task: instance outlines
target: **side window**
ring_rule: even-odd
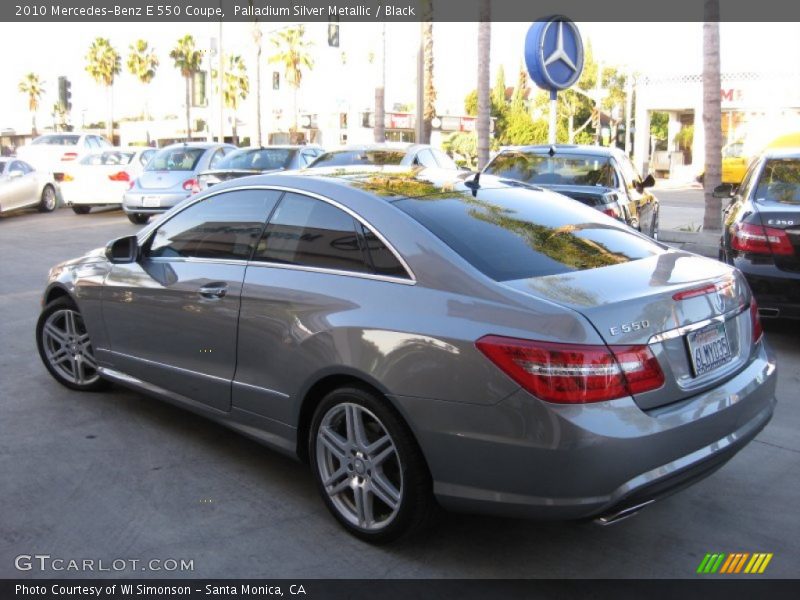
[[[429,149],[422,149],[417,155],[415,162],[427,168],[437,168],[438,166],[435,159],[433,155]]]
[[[167,221],[154,232],[148,253],[148,257],[189,257],[219,259],[249,259],[261,235],[266,219],[277,203],[281,192],[272,190],[259,190],[255,189],[226,192],[208,198],[190,206]]]
[[[315,156],[310,150],[305,150],[300,153],[302,164],[303,166],[307,166],[309,164],[314,160]]]
[[[220,148],[220,149],[216,150],[210,160],[209,164],[209,168],[215,168],[224,157],[225,156],[224,149]]]
[[[95,141],[97,145],[98,148],[106,148],[113,147],[113,146],[109,141],[104,138],[99,136],[95,136]]]
[[[757,179],[753,174],[758,170],[759,160],[754,160],[750,165],[737,190],[737,195],[746,200],[750,195]]]
[[[375,274],[403,278],[409,278],[407,271],[388,247],[367,227],[360,225],[360,229],[363,237],[369,260]]]
[[[139,161],[142,166],[146,166],[146,165],[152,157],[155,152],[155,150],[148,150],[142,152],[139,158]]]
[[[349,214],[323,201],[295,193],[286,193],[274,213],[255,252],[254,260],[292,265],[333,269],[361,273],[370,272],[356,234],[356,222]]]
[[[642,179],[636,169],[628,157],[624,156],[620,161],[619,165],[624,183],[625,187],[629,190],[635,190],[635,182]]]
[[[26,163],[22,161],[16,161],[15,164],[15,168],[20,171],[24,174],[28,174],[32,172],[33,168],[29,165]]]
[[[439,167],[445,169],[450,169],[454,170],[458,168],[455,162],[448,155],[441,151],[436,149],[431,149],[433,154]]]

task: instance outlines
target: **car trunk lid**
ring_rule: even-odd
[[[193,175],[193,171],[161,170],[146,170],[138,177],[138,186],[143,189],[147,190],[164,189],[170,189],[182,186],[187,180],[191,180]]]

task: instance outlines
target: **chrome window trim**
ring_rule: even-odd
[[[317,193],[286,186],[268,185],[243,185],[209,192],[201,195],[173,214],[167,220],[163,219],[155,222],[139,233],[140,246],[144,246],[156,229],[197,203],[217,195],[229,192],[245,190],[270,190],[293,193],[310,197],[327,203],[343,211],[367,228],[386,246],[406,271],[408,278],[396,277],[366,273],[362,273],[317,267],[284,264],[265,261],[249,261],[249,266],[265,266],[358,277],[409,285],[415,285],[417,281],[415,274],[406,261],[381,232],[353,210],[332,199]],[[226,262],[229,259],[203,259],[192,257],[166,258],[168,260]],[[235,259],[230,259],[238,264],[246,261]],[[165,257],[155,257],[150,260],[156,260]]]
[[[714,323],[723,323],[730,319],[735,317],[748,308],[740,306],[726,313],[705,319],[701,321],[656,334],[650,337],[647,343],[648,345],[662,342],[682,337],[689,333],[702,329]]]

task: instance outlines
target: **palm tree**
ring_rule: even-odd
[[[237,111],[241,100],[245,100],[249,94],[250,89],[246,66],[241,56],[237,55],[228,55],[223,74],[223,87],[221,95],[225,106],[233,111],[232,122],[232,127],[233,141],[234,145],[238,145],[237,119]]]
[[[433,78],[434,67],[433,38],[432,0],[426,0],[423,9],[422,40],[423,48],[423,60],[424,80],[423,113],[422,138],[418,143],[430,143],[432,124],[432,120],[436,115],[435,103],[436,99],[436,91]]]
[[[385,22],[380,27],[380,35],[378,43],[377,70],[377,84],[375,90],[374,125],[374,141],[382,144],[385,140],[385,90],[386,68],[386,59],[385,55],[386,45],[386,26]]]
[[[260,26],[257,21],[254,21],[252,32],[253,41],[256,47],[256,126],[256,145],[260,147],[262,143],[261,105],[261,67],[262,45],[262,32]]]
[[[121,71],[121,58],[119,54],[107,38],[98,37],[92,43],[86,56],[87,63],[86,70],[97,83],[106,87],[109,101],[109,118],[106,125],[107,137],[113,142],[113,86],[115,78]]]
[[[191,104],[191,84],[194,74],[201,70],[202,54],[195,46],[195,41],[192,35],[188,34],[178,39],[175,47],[171,51],[169,55],[174,61],[174,65],[180,72],[185,81],[185,105],[186,127],[186,139],[191,140],[191,120],[190,116]]]
[[[703,120],[705,139],[705,168],[704,185],[705,207],[703,225],[704,231],[717,231],[721,229],[721,199],[713,197],[713,190],[721,183],[721,154],[722,140],[721,117],[721,78],[720,69],[719,0],[704,0],[703,48]]]
[[[291,86],[293,90],[293,119],[291,131],[296,136],[298,118],[297,95],[302,79],[303,69],[313,69],[313,61],[307,49],[313,44],[304,39],[305,31],[304,25],[279,30],[271,40],[276,52],[269,58],[269,62],[282,64],[284,68],[284,78]]]
[[[45,91],[43,84],[39,77],[36,73],[30,72],[24,76],[18,85],[18,90],[22,93],[27,95],[28,104],[28,108],[31,114],[32,120],[32,134],[37,136],[36,117],[37,110],[38,112],[40,100]]]
[[[149,46],[145,40],[140,39],[129,45],[129,53],[127,61],[127,67],[129,72],[141,82],[145,86],[151,83],[156,74],[156,70],[159,65],[159,60],[156,54]],[[145,119],[149,121],[150,117],[145,92],[144,113]],[[150,142],[149,128],[147,134],[147,141]]]
[[[491,103],[490,98],[490,58],[491,36],[491,9],[489,0],[481,0],[480,9],[480,20],[478,26],[478,78],[477,85],[478,105],[476,129],[477,138],[478,170],[482,169],[489,162],[490,142]]]

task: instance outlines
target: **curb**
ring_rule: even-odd
[[[659,230],[659,241],[671,246],[708,257],[716,259],[718,257],[720,232],[691,232],[676,230]]]

